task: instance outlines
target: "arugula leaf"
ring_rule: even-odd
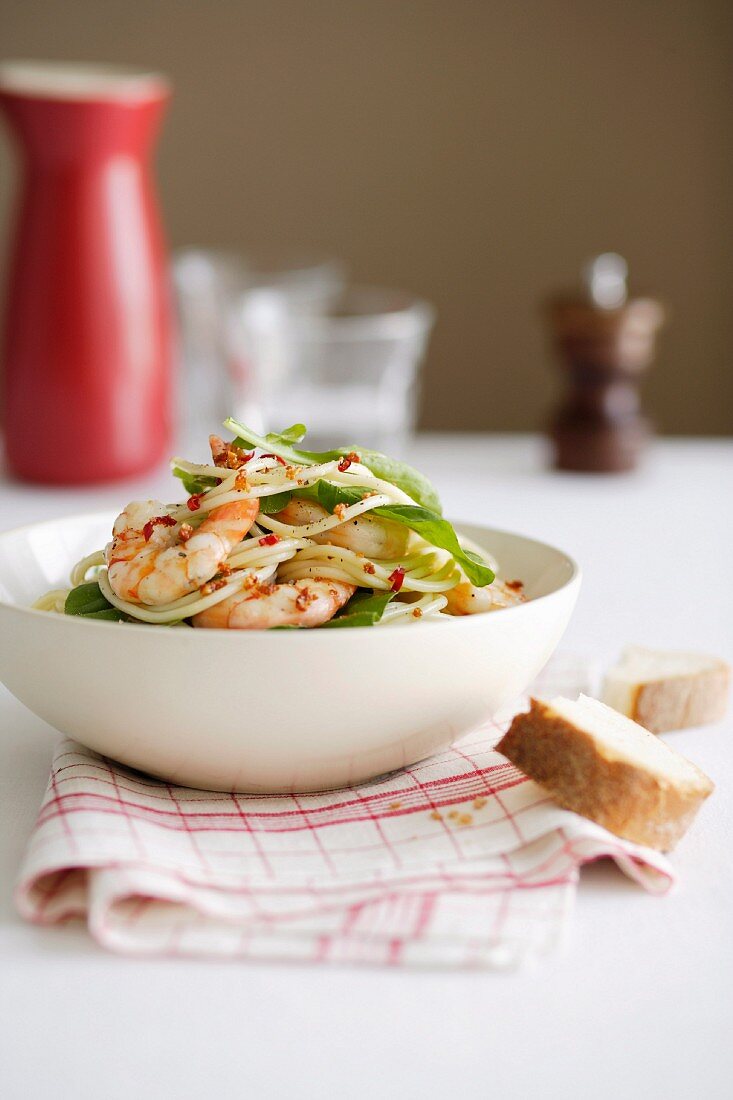
[[[280,442],[287,444],[300,442],[305,437],[307,430],[304,424],[296,424],[278,433],[268,433],[266,437],[268,443],[272,443],[276,444]]]
[[[321,453],[295,449],[291,445],[295,432],[301,429],[303,425],[295,425],[284,433],[272,433],[266,436],[261,436],[234,419],[228,418],[224,423],[224,427],[236,435],[235,446],[248,447],[256,447],[276,455],[292,465],[305,464],[318,464],[340,458],[346,452],[342,450],[335,450]]]
[[[493,582],[495,574],[478,555],[463,549],[451,524],[440,516],[428,509],[416,506],[398,505],[390,505],[375,508],[371,514],[403,524],[413,530],[431,545],[448,551],[472,583],[479,587],[483,587]]]
[[[322,625],[326,628],[353,627],[372,626],[379,622],[388,604],[395,594],[390,591],[375,591],[359,589],[337,614],[334,618]]]
[[[353,449],[360,455],[362,463],[369,468],[375,476],[396,486],[412,498],[415,503],[442,515],[442,507],[438,494],[431,482],[420,472],[406,463],[391,458],[383,454],[356,446],[352,448],[344,448],[342,453],[346,454]]]
[[[305,434],[305,427],[301,424],[294,425],[280,433],[271,433],[263,437],[230,417],[224,423],[224,427],[236,435],[235,446],[258,447],[275,454],[291,464],[319,464],[338,459],[352,452],[358,453],[364,465],[368,467],[374,475],[400,488],[421,506],[428,508],[441,515],[442,507],[436,490],[425,476],[408,464],[391,458],[378,452],[362,448],[357,444],[323,452],[312,452],[292,447],[293,443],[300,442]]]
[[[333,513],[336,506],[341,503],[350,506],[361,501],[370,490],[366,487],[349,487],[335,485],[321,478],[314,486],[316,499],[329,513]]]
[[[189,495],[195,495],[203,492],[207,489],[219,484],[219,479],[207,476],[197,476],[176,466],[172,466],[172,471],[173,475],[181,480],[185,489]]]
[[[115,621],[127,620],[127,616],[111,605],[103,595],[97,581],[82,583],[70,591],[65,602],[65,614]]]
[[[259,498],[260,512],[266,515],[277,513],[287,506],[293,496],[293,492],[288,489],[280,493]]]

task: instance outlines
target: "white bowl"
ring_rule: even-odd
[[[311,791],[353,784],[415,762],[447,746],[521,694],[548,660],[566,627],[577,598],[581,574],[573,561],[558,549],[519,535],[463,525],[460,530],[495,554],[504,576],[523,579],[530,602],[489,614],[376,628],[288,631],[233,631],[176,629],[88,620],[32,610],[27,606],[48,588],[65,586],[72,563],[107,542],[114,515],[104,513],[39,523],[0,535],[0,678],[14,695],[45,721],[97,752],[174,783],[212,789],[251,792]]]

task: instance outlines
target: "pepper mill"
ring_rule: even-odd
[[[556,298],[550,301],[547,307],[556,349],[568,373],[570,385],[565,401],[553,419],[549,433],[554,445],[554,464],[558,469],[589,472],[621,472],[634,469],[651,435],[651,426],[640,410],[639,386],[641,377],[653,360],[657,333],[666,319],[662,303],[650,298],[629,298],[627,290],[627,264],[621,256],[607,252],[594,258],[583,270],[585,293],[581,296]]]

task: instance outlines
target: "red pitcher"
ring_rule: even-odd
[[[166,261],[150,169],[150,153],[169,94],[168,84],[159,76],[114,69],[54,64],[8,63],[0,67],[0,102],[20,147],[23,168],[21,192],[8,285],[4,363],[4,422],[8,464],[15,475],[35,481],[60,484],[87,483],[133,475],[153,467],[169,450],[171,419],[171,325]]]

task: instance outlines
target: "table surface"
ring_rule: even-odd
[[[674,895],[650,898],[608,864],[584,870],[568,947],[527,972],[420,972],[170,960],[141,961],[107,955],[93,944],[81,926],[42,930],[21,923],[12,906],[11,889],[47,778],[55,733],[0,688],[0,1092],[5,1098],[200,1097],[218,1093],[264,1100],[271,1097],[436,1097],[440,1096],[649,1097],[729,1096],[733,1065],[729,1028],[733,983],[732,761],[729,725],[671,734],[669,741],[696,761],[719,786],[673,858],[681,881]],[[733,660],[733,587],[729,575],[733,538],[733,443],[718,439],[657,442],[644,468],[634,475],[595,477],[547,472],[542,441],[528,436],[423,436],[415,447],[414,460],[440,487],[448,515],[530,534],[564,548],[583,564],[585,585],[563,648],[607,663],[625,643],[707,650]],[[0,526],[6,528],[39,519],[117,505],[136,496],[171,495],[164,471],[144,483],[60,492],[0,481]]]

